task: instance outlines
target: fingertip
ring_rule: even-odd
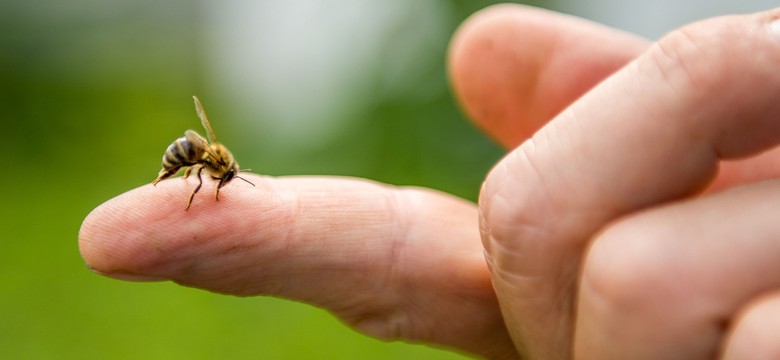
[[[149,255],[144,255],[142,251],[138,251],[141,245],[138,240],[144,224],[153,223],[160,213],[166,212],[173,217],[176,213],[167,209],[165,198],[170,197],[170,189],[160,183],[160,186],[146,185],[122,194],[109,200],[95,208],[86,216],[80,228],[78,241],[81,255],[89,269],[98,274],[127,279],[132,277],[131,272],[139,269],[139,265]]]
[[[581,19],[537,8],[513,4],[501,4],[488,7],[474,14],[459,27],[451,41],[448,59],[448,69],[455,95],[467,116],[501,144],[510,148],[515,146],[530,136],[571,103],[596,84],[624,65],[646,49],[648,42],[638,37]]]
[[[519,138],[532,133],[541,125],[525,121],[510,121],[524,116],[523,112],[528,110],[537,83],[533,76],[538,73],[543,59],[547,56],[549,49],[535,44],[533,39],[522,36],[519,23],[528,25],[534,18],[527,13],[535,11],[522,5],[500,4],[488,7],[472,15],[459,27],[451,40],[448,57],[448,69],[452,87],[456,97],[467,116],[501,144],[509,147]],[[493,129],[503,129],[507,130],[504,134],[496,133]],[[535,51],[525,51],[531,47]]]
[[[250,197],[259,195],[246,194],[251,186],[247,184],[234,184],[221,190],[218,203],[212,195],[216,185],[204,181],[203,186],[194,198],[191,206],[187,209],[187,200],[195,185],[195,179],[184,180],[177,178],[161,182],[155,186],[148,184],[129,191],[109,200],[92,210],[83,221],[79,233],[79,250],[89,269],[99,274],[125,280],[141,281],[158,280],[174,277],[194,256],[207,250],[212,250],[221,243],[227,228],[235,228],[234,234],[243,235],[249,230],[240,220],[250,209]],[[206,244],[215,244],[211,248]]]

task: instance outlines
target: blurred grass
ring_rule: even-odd
[[[11,359],[124,359],[221,358],[457,359],[463,356],[422,346],[377,341],[354,332],[323,311],[297,303],[268,298],[235,298],[177,286],[171,283],[127,283],[103,278],[88,271],[79,255],[76,241],[80,223],[91,209],[115,195],[154,180],[163,149],[185,129],[198,127],[190,99],[191,94],[209,94],[198,52],[199,15],[191,3],[183,0],[160,3],[148,0],[104,2],[79,0],[67,2],[0,2],[0,132],[5,136],[0,148],[5,155],[0,212],[0,233],[3,239],[0,254],[0,357]],[[446,90],[420,103],[381,98],[367,118],[324,147],[296,152],[254,154],[250,147],[240,145],[249,139],[228,123],[231,111],[217,102],[207,108],[219,115],[221,128],[238,158],[256,172],[276,175],[301,173],[361,176],[392,183],[433,187],[474,200],[482,177],[502,153],[463,119]],[[465,17],[491,1],[450,1],[454,11],[450,31]],[[440,67],[431,69],[431,79],[444,85],[443,44],[429,55],[442,59]]]

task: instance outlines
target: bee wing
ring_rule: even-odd
[[[208,143],[206,139],[196,132],[192,130],[186,130],[185,133],[185,138],[197,147],[202,148],[209,148]]]
[[[192,130],[185,130],[185,138],[192,143],[195,147],[203,149],[208,155],[217,160],[221,162],[221,157],[213,151],[211,146],[206,139],[196,132]]]
[[[197,97],[193,96],[197,114],[200,119],[203,126],[206,130],[209,143],[218,143],[217,139],[211,126],[204,109],[201,103]]]

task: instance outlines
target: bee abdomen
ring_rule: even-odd
[[[196,164],[202,156],[203,150],[196,147],[185,137],[181,137],[171,143],[164,154],[162,160],[162,164],[165,169],[176,168],[183,166],[190,166]]]

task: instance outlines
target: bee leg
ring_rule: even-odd
[[[169,177],[179,171],[180,167],[176,167],[174,168],[166,169],[164,168],[160,171],[156,180],[154,180],[152,184],[155,186],[159,182]]]
[[[201,172],[203,168],[198,166],[198,170],[196,174],[198,178],[199,182],[199,183],[190,195],[187,206],[184,211],[188,210],[191,205],[191,204],[196,193],[200,190],[202,183]],[[190,170],[190,168],[187,169]]]
[[[183,175],[182,179],[187,179],[191,173],[192,167],[187,167]]]
[[[219,201],[218,197],[219,191],[224,184],[225,183],[225,179],[223,178],[219,178],[219,182],[215,190],[215,197],[216,201]]]

